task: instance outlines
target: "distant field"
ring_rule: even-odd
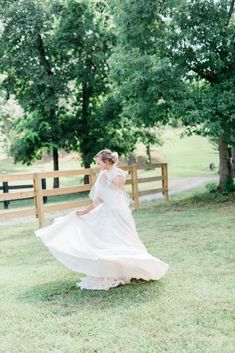
[[[169,170],[169,176],[172,178],[191,176],[203,176],[216,174],[218,169],[218,154],[206,138],[197,136],[187,137],[181,140],[180,135],[184,129],[180,128],[165,128],[163,137],[164,143],[163,147],[153,146],[152,149],[152,155],[154,159],[164,160],[164,161],[168,162]],[[32,166],[25,166],[19,164],[15,165],[12,160],[8,158],[1,150],[0,153],[0,173],[4,171],[8,173],[22,172],[45,171],[52,170],[52,163],[50,159],[43,162],[39,161]],[[77,154],[73,153],[72,154],[66,155],[60,158],[60,169],[62,170],[75,169],[80,168],[80,162]],[[136,150],[136,154],[139,156],[145,156],[145,145],[139,144]],[[215,173],[209,170],[209,163],[214,163],[216,167]]]
[[[214,147],[207,138],[196,136],[186,137],[181,140],[180,136],[183,131],[182,128],[166,128],[163,137],[164,145],[160,147],[153,147],[152,156],[168,162],[169,177],[176,178],[190,176],[207,176],[215,174],[218,172],[219,165],[218,154]],[[209,168],[210,163],[214,163],[216,168],[214,172],[211,172]],[[139,154],[143,150],[144,146],[139,145],[137,150]]]

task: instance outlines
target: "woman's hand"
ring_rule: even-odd
[[[85,213],[88,213],[83,210],[77,210],[76,212],[77,216],[81,216],[87,214]]]
[[[96,207],[92,204],[90,204],[91,205],[86,208],[87,209],[81,210],[77,210],[76,212],[77,216],[81,216],[86,214],[88,213]]]

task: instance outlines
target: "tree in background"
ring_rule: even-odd
[[[109,134],[119,127],[118,122],[119,107],[113,107],[110,111],[110,98],[107,97],[110,93],[110,85],[107,80],[109,69],[107,62],[112,50],[115,38],[109,22],[109,17],[106,6],[105,1],[84,1],[68,0],[64,8],[55,30],[55,35],[58,51],[59,64],[63,71],[64,80],[66,81],[67,90],[63,96],[65,102],[64,109],[67,118],[72,121],[73,131],[73,135],[68,141],[68,148],[80,151],[84,167],[89,168],[94,155],[94,149],[100,141],[103,146],[108,144],[112,145]],[[107,119],[109,122],[110,133],[107,129]],[[111,101],[115,104],[114,100]]]
[[[235,28],[234,8],[235,0],[227,0],[216,1],[209,0],[195,0],[191,1],[179,1],[176,7],[172,8],[168,31],[169,38],[166,42],[165,50],[173,65],[181,71],[181,76],[185,81],[185,86],[181,98],[175,106],[177,112],[189,132],[212,137],[217,141],[220,160],[220,175],[219,190],[233,190],[233,179],[231,161],[229,150],[234,141],[235,131]]]
[[[6,75],[3,86],[9,94],[13,94],[24,110],[24,117],[15,121],[11,129],[11,144],[10,151],[16,162],[21,162],[29,164],[40,158],[45,151],[53,153],[54,170],[59,170],[58,157],[58,149],[63,148],[68,151],[75,150],[80,152],[84,166],[89,167],[97,150],[107,147],[115,150],[121,154],[127,154],[133,150],[137,141],[148,138],[148,131],[141,126],[138,127],[130,123],[129,119],[121,114],[123,107],[121,103],[112,92],[112,85],[108,79],[109,71],[108,61],[116,40],[105,1],[78,1],[74,0],[64,1],[55,0],[51,1],[29,1],[23,0],[19,2],[2,2],[1,18],[3,24],[0,49],[2,57],[0,68]],[[54,181],[54,187],[59,187],[59,181],[57,177]]]
[[[109,75],[110,69],[108,61],[116,44],[116,38],[106,1],[93,1],[89,2],[70,0],[65,6],[57,26],[55,34],[60,55],[60,65],[64,71],[64,77],[68,80],[67,85],[68,89],[64,97],[68,108],[66,113],[73,121],[74,137],[71,136],[69,143],[71,149],[79,151],[82,157],[83,164],[86,168],[90,167],[93,158],[97,151],[105,147],[116,151],[120,154],[126,154],[134,150],[136,143],[148,135],[148,131],[142,127],[138,128],[135,124],[131,124],[128,118],[122,114],[123,108],[122,102],[118,98],[113,91],[113,86],[109,79]]]
[[[167,123],[171,115],[178,116],[186,127],[188,133],[195,133],[205,136],[216,137],[219,145],[220,167],[220,178],[219,187],[220,191],[233,189],[232,169],[228,151],[229,144],[232,144],[235,127],[234,115],[235,111],[234,73],[235,47],[234,0],[223,0],[219,1],[205,0],[171,0],[165,1],[141,0],[137,2],[110,0],[118,35],[118,44],[111,59],[112,67],[112,76],[116,83],[116,91],[123,101],[125,113],[131,118],[148,126],[153,126],[156,122]]]
[[[6,78],[3,82],[3,87],[9,94],[13,94],[25,112],[24,117],[18,121],[13,125],[16,131],[10,150],[16,162],[21,161],[28,164],[41,157],[43,151],[53,152],[54,171],[59,169],[58,154],[58,149],[64,146],[65,143],[61,129],[59,105],[59,99],[62,83],[58,69],[55,61],[54,44],[51,35],[59,6],[57,1],[23,1],[7,2],[5,7],[2,3],[1,12],[1,20],[3,25],[1,36],[0,52],[1,54],[0,69],[2,73],[6,74]],[[55,177],[54,182],[54,187],[58,187],[59,180]]]
[[[163,17],[167,15],[169,1],[161,1],[145,0],[135,1],[109,0],[110,5],[113,14],[116,27],[117,41],[114,52],[110,60],[111,72],[111,77],[115,83],[115,94],[122,101],[123,107],[123,114],[132,119],[133,123],[151,127],[160,122],[165,125],[168,121],[171,104],[170,100],[177,96],[177,89],[180,83],[175,72],[172,68],[168,59],[162,57],[161,49],[164,38],[166,24]]]

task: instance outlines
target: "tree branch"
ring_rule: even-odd
[[[46,59],[46,55],[44,46],[43,41],[40,34],[38,34],[37,38],[38,50],[39,58],[41,62],[41,63],[46,70],[47,74],[50,76],[54,75],[53,74],[49,61]]]
[[[206,80],[212,83],[216,83],[217,81],[217,77],[216,72],[215,72],[209,67],[207,67],[198,61],[194,52],[194,60],[195,64],[191,63],[187,63],[186,66],[187,64],[188,69],[193,71],[201,77],[201,78]]]
[[[217,79],[216,74],[212,71],[208,71],[208,69],[204,70],[205,69],[198,67],[200,66],[192,66],[189,68],[201,77],[201,78],[206,80],[211,83],[217,83]]]

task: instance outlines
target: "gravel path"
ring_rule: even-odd
[[[203,177],[188,177],[173,179],[169,179],[169,195],[189,190],[201,185],[205,183],[213,182],[217,182],[218,180],[218,176],[207,176]],[[162,194],[160,193],[156,193],[158,194],[152,194],[148,195],[140,196],[140,201],[149,201],[162,198]]]
[[[214,182],[218,181],[218,176],[210,176],[208,177],[189,177],[174,179],[169,179],[169,195],[189,190],[196,187],[208,182]],[[8,218],[0,220],[0,225],[12,225],[28,223],[33,223],[37,224],[37,221],[34,216],[27,216],[23,217],[16,217],[12,219]],[[140,196],[140,201],[145,202],[153,200],[162,199],[162,193],[152,194],[148,195]],[[46,213],[46,219],[53,219],[57,217],[61,216],[69,212],[68,208],[67,210],[50,213]]]

